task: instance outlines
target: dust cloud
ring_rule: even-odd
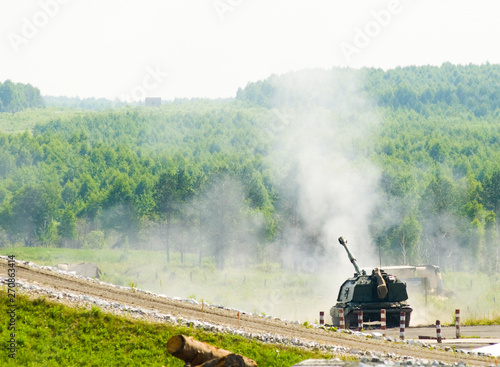
[[[256,313],[276,316],[284,319],[313,322],[318,319],[319,311],[324,311],[329,323],[329,308],[335,304],[338,290],[343,281],[353,275],[354,270],[338,240],[341,235],[348,240],[348,245],[361,267],[377,266],[378,257],[370,232],[371,217],[381,199],[378,190],[381,171],[370,161],[370,137],[379,122],[373,103],[360,92],[358,76],[347,72],[305,71],[271,79],[275,93],[272,108],[274,119],[263,133],[270,138],[272,148],[269,157],[277,173],[277,196],[275,204],[282,214],[279,219],[280,233],[271,244],[257,243],[265,222],[253,213],[243,210],[242,182],[233,177],[222,178],[211,186],[203,196],[188,205],[186,212],[197,213],[192,219],[203,230],[193,240],[202,252],[217,247],[228,256],[228,264],[221,264],[215,253],[216,269],[210,272],[210,264],[200,263],[200,270],[191,271],[189,276],[178,269],[175,278],[154,290],[182,297],[189,297]],[[329,91],[328,95],[317,94],[317,89]],[[248,253],[249,248],[257,248],[257,253]],[[223,220],[231,224],[229,232]]]
[[[282,178],[280,198],[288,210],[280,245],[280,260],[287,268],[313,275],[314,281],[306,285],[311,293],[310,302],[305,302],[296,314],[299,319],[313,321],[318,318],[318,313],[321,309],[328,315],[329,308],[336,302],[337,293],[342,282],[353,274],[354,270],[348,259],[344,249],[338,244],[338,237],[342,236],[347,239],[350,250],[358,260],[359,265],[365,267],[375,266],[378,257],[370,232],[370,222],[375,208],[381,199],[378,191],[380,171],[369,159],[369,138],[379,121],[372,102],[363,96],[359,88],[360,82],[355,75],[348,73],[331,73],[332,77],[325,80],[322,73],[306,72],[282,77],[282,84],[274,86],[277,91],[277,114],[282,127],[274,131],[274,160],[276,167],[288,167],[288,174]],[[295,91],[310,92],[305,99],[295,98],[296,104],[289,106],[284,95],[290,96]],[[283,295],[285,308],[275,301],[274,313],[290,316]],[[315,95],[314,89],[329,90],[329,96]]]

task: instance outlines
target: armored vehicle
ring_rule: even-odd
[[[358,318],[358,311],[363,311],[363,322],[380,321],[381,308],[386,310],[386,321],[387,327],[394,327],[400,325],[400,313],[405,312],[405,324],[409,327],[410,317],[412,310],[411,306],[406,303],[408,297],[405,283],[401,282],[396,276],[388,274],[384,271],[376,268],[368,275],[365,270],[360,271],[355,259],[352,255],[347,247],[347,242],[344,238],[340,237],[339,242],[345,249],[349,258],[355,269],[354,277],[347,279],[340,288],[337,299],[337,303],[331,308],[330,313],[332,320],[333,326],[340,326],[339,310],[343,309],[344,313],[345,327],[356,326]]]

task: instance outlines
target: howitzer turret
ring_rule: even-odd
[[[408,298],[406,288],[406,284],[402,282],[396,277],[376,268],[372,270],[371,275],[367,275],[366,271],[359,269],[356,260],[350,252],[347,246],[347,242],[343,237],[339,237],[339,242],[345,249],[349,259],[356,271],[353,278],[347,279],[342,285],[339,291],[337,299],[337,304],[331,308],[330,313],[332,317],[332,322],[334,326],[340,326],[339,310],[344,309],[345,327],[354,326],[357,324],[357,315],[358,311],[363,311],[363,322],[380,321],[380,309],[386,309],[387,327],[399,326],[400,318],[400,312],[406,313],[406,326],[409,326],[410,315],[413,309],[405,302]]]

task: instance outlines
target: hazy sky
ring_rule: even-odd
[[[145,96],[160,96],[166,99],[181,97],[231,97],[247,83],[292,70],[315,67],[328,68],[336,66],[393,68],[397,66],[430,64],[437,65],[447,61],[457,64],[500,63],[500,1],[496,0],[383,0],[163,0],[0,0],[0,82],[9,79],[15,82],[30,83],[40,88],[44,95],[141,99]]]

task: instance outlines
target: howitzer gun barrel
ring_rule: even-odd
[[[348,255],[349,259],[353,265],[357,274],[361,274],[361,272],[356,262],[356,260],[350,252],[347,246],[347,240],[343,239],[343,237],[339,237],[339,242],[345,249]]]

